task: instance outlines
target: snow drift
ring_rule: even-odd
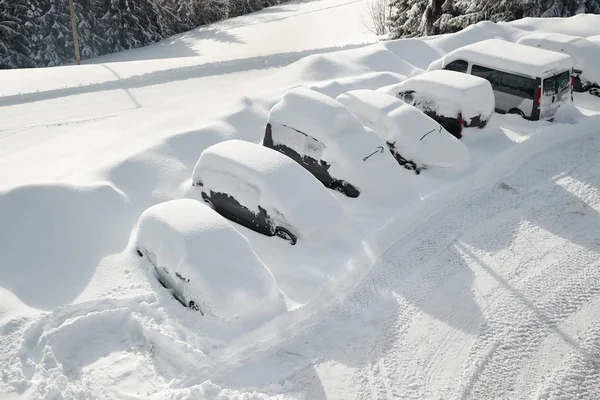
[[[0,220],[2,224],[0,231],[0,249],[2,267],[0,271],[0,285],[14,293],[23,302],[32,307],[47,310],[67,304],[75,300],[87,286],[99,262],[108,255],[122,251],[125,245],[127,234],[127,224],[131,222],[129,201],[124,194],[106,183],[80,186],[56,183],[22,186],[0,193]]]

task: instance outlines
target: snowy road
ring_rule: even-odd
[[[373,282],[384,282],[381,290],[388,298],[389,310],[372,344],[366,350],[370,362],[361,368],[358,379],[364,376],[360,398],[389,398],[388,393],[400,398],[583,398],[574,394],[576,385],[591,399],[600,395],[598,376],[597,347],[600,343],[597,312],[600,287],[600,207],[599,138],[596,133],[572,142],[561,145],[532,158],[521,166],[517,173],[499,182],[490,189],[459,202],[425,224],[405,243],[397,245],[386,254],[384,267],[374,273]],[[581,387],[584,382],[595,389]],[[378,310],[386,305],[373,304]]]
[[[260,361],[252,360],[253,373],[249,373],[247,364],[217,382],[240,387],[289,380],[297,387],[307,390],[307,399],[453,399],[532,398],[597,399],[600,395],[598,352],[600,348],[600,323],[597,310],[600,303],[600,167],[600,131],[576,136],[572,141],[561,143],[522,162],[517,172],[476,193],[469,194],[448,205],[387,251],[377,262],[367,278],[313,330],[286,343]]]

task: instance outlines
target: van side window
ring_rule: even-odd
[[[500,72],[496,70],[473,64],[471,71],[471,75],[478,76],[487,80],[491,83],[493,89],[497,89],[500,85]]]
[[[455,60],[444,67],[445,70],[457,71],[458,72],[466,73],[468,68],[468,62],[467,62],[463,60]]]
[[[517,96],[529,99],[533,99],[535,91],[535,80],[528,78],[504,72],[501,76],[501,84],[498,90]]]

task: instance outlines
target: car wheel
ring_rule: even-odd
[[[520,116],[524,118],[525,116],[525,114],[520,109],[516,108],[513,108],[508,111],[508,114],[515,114]]]
[[[331,185],[331,189],[345,195],[347,195],[346,191],[344,187],[341,183],[337,182],[333,182]]]
[[[600,97],[600,88],[598,88],[594,87],[594,88],[589,89],[589,93],[595,96]]]
[[[291,245],[295,245],[297,243],[297,239],[295,235],[293,235],[290,231],[285,228],[281,227],[277,227],[275,231],[275,235],[285,240],[289,241]]]
[[[167,284],[161,277],[157,277],[158,282],[164,287],[162,288],[168,289],[168,285]]]
[[[204,203],[208,205],[208,206],[214,210],[215,209],[214,205],[211,200],[207,196],[203,194],[203,199]]]

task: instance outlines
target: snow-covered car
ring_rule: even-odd
[[[516,114],[530,120],[553,120],[560,108],[572,100],[571,91],[571,76],[574,63],[569,55],[499,39],[488,39],[461,47],[432,62],[428,67],[428,71],[447,70],[471,75],[486,79],[491,83],[495,100],[495,111],[501,113]]]
[[[336,226],[344,218],[338,200],[328,191],[309,173],[288,157],[273,150],[254,143],[238,140],[228,140],[206,148],[202,153],[193,171],[193,186],[201,192],[202,199],[219,213],[229,219],[250,229],[268,236],[278,236],[294,244],[300,239],[326,232]]]
[[[588,35],[587,40],[598,46],[600,46],[600,35],[595,35],[593,36],[589,36]]]
[[[324,186],[353,198],[359,197],[368,186],[385,196],[386,191],[391,197],[394,186],[402,184],[398,174],[399,167],[387,151],[385,143],[372,130],[367,128],[339,102],[325,95],[310,89],[299,87],[287,91],[282,98],[270,111],[263,141],[263,146],[276,150],[288,156],[313,174]],[[378,181],[382,183],[378,188],[371,187]]]
[[[409,104],[414,106],[441,124],[444,128],[458,139],[462,137],[463,127],[475,127],[484,128],[494,112],[495,104],[494,96],[491,84],[487,80],[474,76],[452,71],[439,70],[424,73],[413,77],[399,83],[378,89],[380,91],[394,96]]]
[[[586,38],[557,33],[551,33],[535,32],[522,37],[516,43],[520,44],[552,51],[564,53],[570,56],[573,61],[573,90],[579,92],[589,91],[590,89],[599,88],[600,78],[600,47]]]
[[[213,315],[226,320],[237,321],[271,316],[281,311],[284,306],[275,279],[269,270],[253,251],[247,239],[241,234],[224,218],[202,202],[192,199],[178,199],[157,204],[146,209],[140,216],[135,234],[135,247],[138,255],[146,259],[154,276],[183,305],[199,311],[203,315]]]
[[[372,90],[353,90],[340,95],[335,99],[341,103],[366,126],[374,130],[386,143],[390,151],[399,163],[409,169],[413,169],[418,175],[422,169],[432,167],[440,167],[447,168],[467,166],[470,162],[470,153],[467,147],[438,123],[418,109],[390,95]]]

